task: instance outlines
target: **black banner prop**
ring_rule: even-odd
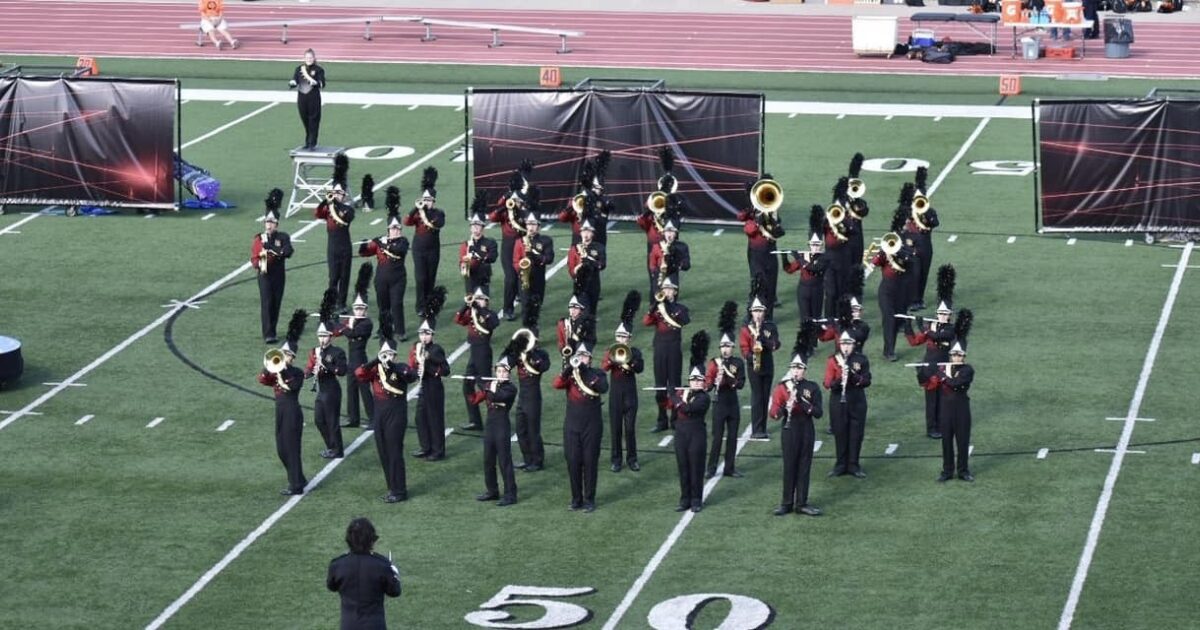
[[[606,181],[606,191],[617,208],[613,218],[632,219],[640,214],[648,195],[655,190],[661,173],[658,157],[660,146],[672,146],[676,156],[674,172],[686,205],[685,217],[690,221],[736,223],[736,213],[748,205],[746,186],[760,173],[763,94],[604,90],[600,91],[546,91],[474,90],[471,114],[474,186],[487,191],[490,204],[506,192],[510,175],[525,158],[534,162],[533,182],[541,188],[543,217],[564,210],[579,189],[578,181],[583,162],[607,148],[613,154]]]
[[[177,190],[172,171],[178,112],[178,83],[174,81],[17,77],[0,79],[0,203],[82,205],[170,209],[176,207]]]
[[[1107,102],[1087,101],[1040,101],[1035,125],[1037,158],[1040,165],[1041,228],[1047,231],[1169,232],[1200,231],[1200,101],[1132,100]]]

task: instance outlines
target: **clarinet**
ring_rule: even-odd
[[[787,400],[783,425],[783,429],[789,429],[790,425],[792,410],[796,403],[796,391],[798,389],[794,380],[791,380],[787,386],[789,390],[789,396]]]
[[[840,403],[846,403],[846,390],[848,382],[849,370],[849,360],[839,359],[839,363],[841,364],[841,384]]]
[[[323,357],[320,348],[314,349],[315,359],[312,375],[313,379],[311,387],[311,392],[318,392],[318,384],[320,371]]]

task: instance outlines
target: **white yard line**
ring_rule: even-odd
[[[235,424],[235,421],[231,419],[227,419],[215,430],[218,432],[224,432],[226,431]]]
[[[225,130],[253,117],[278,105],[278,102],[271,102],[264,106],[215,129],[199,137],[185,143],[179,148],[185,149],[220,133]]]
[[[1194,465],[1200,464],[1200,452],[1196,452],[1198,453],[1193,453],[1191,460],[1191,463]]]
[[[1075,245],[1077,241],[1077,239],[1073,237],[1068,239],[1066,244],[1069,245]]]
[[[673,436],[668,435],[658,442],[658,447],[665,447],[669,445],[673,440]]]
[[[44,215],[39,211],[38,213],[34,213],[23,219],[3,228],[5,229],[0,229],[0,235],[7,234],[19,234],[20,232],[16,231],[16,228],[37,218]]]
[[[890,443],[885,450],[885,455],[891,455],[895,453],[898,448],[899,444],[895,443]]]
[[[251,267],[247,261],[223,277],[212,283],[190,298],[170,309],[161,316],[73,374],[47,392],[13,414],[0,423],[0,431],[43,404],[122,351],[169,320],[176,312],[187,307],[187,303],[192,303],[206,296]],[[376,185],[383,186],[417,168],[439,154],[461,142],[466,134],[460,134],[452,140],[430,152]],[[293,234],[293,240],[319,224],[315,221],[303,227]]]
[[[1036,455],[1037,459],[1045,459],[1049,452],[1049,448],[1042,448],[1038,450]]]
[[[1157,354],[1169,320],[1194,244],[1190,241],[1183,249],[1153,336],[1128,410],[1123,428],[1091,522],[1086,540],[1068,596],[1060,617],[1058,630],[1067,630],[1071,626],[1098,542],[1116,482],[1128,448]]]
[[[202,221],[206,221],[211,219],[212,218],[217,215],[214,213],[209,213],[207,214],[201,218]]]
[[[948,237],[947,242],[953,243],[954,241],[955,243],[958,238],[958,234],[953,234]]]
[[[815,440],[814,443],[813,451],[814,453],[818,452],[821,448],[823,444],[823,440]]]
[[[147,424],[145,428],[153,428],[157,426],[162,423],[166,419],[163,417],[156,417]]]
[[[74,425],[82,425],[92,420],[95,416],[91,414],[83,416],[76,421]]]
[[[1007,244],[1013,244],[1016,240],[1016,236],[1010,236],[1006,239]]]

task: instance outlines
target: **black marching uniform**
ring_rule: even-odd
[[[606,351],[601,363],[601,369],[610,373],[609,414],[611,436],[610,441],[611,465],[619,467],[624,461],[632,467],[638,463],[636,428],[638,405],[637,375],[644,371],[644,358],[640,349],[630,346],[628,360],[623,364],[612,360],[611,349]]]
[[[384,313],[390,313],[392,326],[403,337],[406,333],[406,323],[403,303],[407,284],[407,273],[405,265],[405,259],[409,251],[409,240],[402,235],[394,240],[386,236],[374,238],[359,246],[359,256],[374,256],[376,260],[374,286],[378,304],[381,327]]]
[[[817,383],[804,379],[797,381],[788,379],[774,386],[771,403],[771,417],[782,421],[781,442],[783,461],[783,491],[780,506],[784,513],[807,505],[815,435],[814,420],[823,416],[822,394]]]
[[[322,100],[320,91],[326,87],[326,81],[324,68],[315,63],[311,65],[301,64],[296,68],[291,81],[298,93],[297,103],[299,115],[305,130],[305,149],[311,149],[317,146],[320,126]]]
[[[793,253],[794,260],[785,267],[785,271],[790,274],[799,272],[800,276],[797,287],[797,300],[799,321],[822,318],[825,286],[825,276],[828,265],[828,259],[824,253],[798,252]]]
[[[973,381],[974,371],[970,364],[962,364],[942,366],[937,378],[940,388],[939,414],[940,428],[942,434],[943,474],[948,475],[954,470],[960,478],[969,480],[970,472],[968,464],[971,427],[972,423],[968,391]],[[950,375],[946,375],[949,368]]]
[[[681,272],[690,270],[691,266],[690,255],[690,250],[687,244],[677,239],[668,245],[664,239],[652,246],[649,259],[649,270],[652,282],[655,287],[661,287],[664,278],[669,278],[676,287],[681,287]],[[666,251],[662,248],[666,244]],[[665,277],[663,273],[665,268]]]
[[[416,310],[419,314],[424,311],[426,298],[436,284],[437,273],[440,257],[440,233],[445,224],[445,213],[437,207],[432,207],[427,210],[415,207],[404,220],[404,224],[415,227],[412,245],[412,253],[416,290]]]
[[[478,239],[469,239],[460,245],[460,273],[465,268],[467,274],[463,275],[466,294],[472,294],[478,288],[490,295],[490,283],[492,275],[492,264],[496,262],[500,253],[495,240],[482,236]],[[462,261],[466,257],[470,257],[469,261]]]
[[[825,303],[824,308],[826,317],[837,317],[837,301],[840,296],[847,293],[851,284],[850,276],[856,263],[860,263],[862,258],[854,259],[853,229],[844,221],[836,228],[826,226],[825,237],[825,255],[828,261],[825,276]],[[861,300],[861,296],[856,296]]]
[[[908,334],[912,333],[910,320],[905,319],[902,324],[895,314],[906,314],[910,292],[910,283],[915,277],[913,270],[913,251],[906,245],[902,245],[899,251],[893,256],[880,251],[875,257],[872,263],[881,268],[882,273],[878,294],[878,302],[882,318],[883,354],[886,358],[894,359],[896,338],[899,328],[903,327]]]
[[[571,509],[594,510],[598,469],[598,462],[603,430],[601,410],[602,396],[609,388],[608,380],[601,370],[582,365],[575,369],[567,368],[554,379],[553,387],[567,391],[567,403],[564,424],[563,442],[571,489]]]
[[[419,358],[416,353],[416,345],[410,350],[409,365],[418,375],[419,388],[415,420],[419,445],[418,457],[425,457],[431,460],[440,460],[445,458],[445,396],[443,377],[449,375],[450,367],[443,348],[434,342],[423,348],[424,359]]]
[[[937,381],[931,378],[938,372],[938,362],[949,362],[949,349],[955,338],[954,325],[950,323],[929,322],[928,327],[920,333],[909,337],[909,343],[914,346],[924,343],[926,349],[923,361],[927,365],[918,367],[916,375],[918,383],[924,391],[925,405],[926,433],[931,437],[936,437],[940,432],[939,410],[940,406],[940,388]]]
[[[467,328],[467,342],[469,346],[469,360],[463,375],[470,377],[477,376],[486,376],[491,373],[493,362],[493,354],[491,344],[492,335],[499,325],[499,317],[487,307],[478,307],[473,305],[463,305],[454,318],[456,323]],[[467,403],[468,423],[466,427],[472,430],[483,430],[482,416],[476,405],[471,404],[475,391],[474,380],[468,379],[463,381],[463,395]]]
[[[298,399],[304,380],[304,371],[290,364],[281,372],[273,374],[263,370],[258,374],[258,381],[262,384],[273,388],[275,397],[275,436],[277,453],[287,472],[288,484],[285,494],[302,494],[308,482],[303,471],[301,452],[301,438],[304,424],[303,415]]]
[[[854,352],[845,359],[849,371],[845,376],[844,401],[843,396],[843,373],[837,358],[841,352],[837,352],[827,360],[825,376],[825,387],[830,390],[830,403],[831,423],[835,437],[837,456],[836,463],[831,475],[850,474],[858,475],[862,473],[859,459],[864,435],[868,406],[865,388],[869,387],[872,379],[869,362],[865,355]]]
[[[536,235],[517,240],[514,246],[513,258],[511,264],[520,276],[519,261],[523,258],[529,258],[532,264],[528,272],[529,278],[529,287],[521,289],[521,301],[523,310],[533,299],[540,303],[544,302],[547,268],[555,261],[552,237],[540,233]],[[529,241],[528,250],[525,240]]]
[[[777,249],[777,240],[785,236],[785,230],[778,220],[755,209],[749,209],[739,214],[739,219],[744,220],[744,231],[747,237],[747,258],[751,284],[758,277],[762,277],[765,293],[763,300],[767,310],[767,316],[771,317],[774,307],[777,302],[777,286],[779,270],[779,259],[771,251]]]
[[[544,465],[544,446],[541,427],[542,405],[542,397],[541,384],[542,376],[551,366],[549,354],[541,348],[536,348],[518,356],[515,368],[520,386],[518,396],[516,414],[516,432],[518,439],[518,445],[523,457],[523,469],[530,472],[542,469]]]
[[[510,210],[502,203],[498,208],[494,210],[487,215],[488,220],[500,225],[502,232],[502,237],[500,253],[501,268],[504,275],[504,288],[501,306],[501,311],[507,315],[512,315],[520,284],[517,272],[513,265],[513,253],[516,242],[525,234],[525,228],[520,222],[519,212],[515,210]]]
[[[656,303],[643,319],[644,325],[655,327],[653,345],[654,354],[653,363],[655,387],[664,389],[656,391],[655,395],[658,408],[658,414],[655,431],[662,431],[668,429],[668,406],[669,394],[677,387],[681,386],[683,360],[682,355],[682,327],[690,323],[690,315],[686,306],[673,301]]]
[[[391,362],[385,365],[377,360],[373,360],[355,371],[356,377],[361,381],[370,383],[375,397],[373,423],[375,440],[390,497],[400,500],[407,500],[406,472],[404,458],[404,439],[408,424],[407,407],[407,386],[417,380],[416,372],[405,363]]]
[[[357,427],[361,425],[360,406],[360,398],[366,413],[368,429],[374,416],[374,397],[369,383],[361,382],[353,376],[356,369],[367,363],[366,345],[372,335],[373,324],[369,317],[344,319],[333,331],[334,336],[345,336],[348,341],[348,357],[346,391],[346,401],[347,427]]]
[[[330,591],[339,593],[341,600],[341,630],[382,630],[386,629],[384,596],[397,597],[401,594],[401,585],[398,573],[387,558],[375,553],[347,553],[332,560],[328,569],[326,586]]]
[[[334,201],[325,200],[318,205],[314,214],[315,218],[325,220],[327,230],[327,261],[329,280],[328,287],[337,290],[337,305],[344,310],[350,286],[351,265],[352,257],[350,226],[355,217],[355,209],[350,205]]]
[[[936,211],[931,207],[924,213],[919,215],[919,222],[914,215],[906,226],[906,238],[911,238],[916,260],[919,260],[920,267],[913,281],[913,293],[910,299],[910,304],[918,306],[924,306],[924,297],[927,286],[929,274],[932,267],[933,253],[932,231],[940,225]]]
[[[744,388],[746,380],[745,362],[736,356],[732,356],[727,359],[714,359],[709,361],[705,375],[706,389],[710,391],[715,390],[716,398],[713,409],[712,444],[709,450],[706,471],[709,476],[715,475],[716,468],[723,440],[725,447],[723,475],[732,475],[736,472],[735,461],[741,406],[737,391]]]
[[[708,394],[701,390],[687,389],[671,392],[669,404],[673,411],[675,428],[674,447],[681,489],[679,504],[679,510],[690,508],[694,511],[699,511],[702,505],[707,432],[705,424],[705,417],[711,404]]]
[[[277,324],[286,281],[286,259],[292,257],[293,249],[290,236],[286,233],[277,230],[269,236],[264,232],[256,235],[252,243],[251,264],[258,272],[257,277],[260,299],[260,309],[261,331],[264,339],[274,341],[277,337]]]
[[[306,374],[317,378],[317,393],[315,401],[314,422],[324,442],[330,457],[344,457],[344,450],[339,417],[342,399],[342,390],[338,378],[347,374],[347,354],[340,348],[330,345],[324,348],[314,348],[310,353]]]
[[[746,366],[747,375],[751,388],[751,429],[753,436],[767,436],[767,421],[771,389],[774,383],[774,368],[773,353],[780,348],[781,342],[777,328],[774,322],[764,319],[761,326],[755,327],[748,323],[742,327],[739,336],[739,348]],[[761,347],[757,369],[755,368],[754,348],[756,341]]]
[[[572,245],[568,254],[568,265],[576,290],[576,294],[586,297],[588,311],[597,314],[601,297],[601,272],[607,267],[606,248],[593,237],[593,241],[585,249],[586,255],[580,254],[580,248],[583,248],[582,241]]]
[[[516,501],[517,489],[511,452],[511,437],[512,433],[509,416],[510,410],[517,397],[517,387],[509,381],[496,382],[495,392],[489,388],[478,392],[476,396],[477,404],[486,402],[488,408],[483,440],[485,493],[479,500],[489,500],[500,498],[497,475],[497,468],[503,479],[504,490],[503,497],[507,503]],[[483,381],[480,386],[492,383]]]

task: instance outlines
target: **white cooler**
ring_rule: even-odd
[[[898,35],[898,16],[854,16],[852,23],[852,43],[854,52],[859,56],[870,55],[883,55],[890,58],[894,52]]]

